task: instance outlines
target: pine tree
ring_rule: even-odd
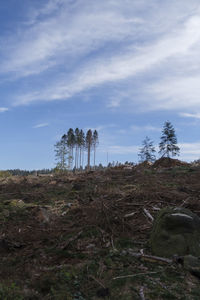
[[[80,140],[80,145],[79,143],[80,149],[80,167],[82,166],[83,168],[83,163],[84,163],[83,159],[84,157],[85,141],[85,135],[82,129],[81,128],[79,136]]]
[[[172,157],[173,156],[179,155],[180,149],[177,145],[177,139],[173,125],[168,121],[167,120],[164,124],[162,132],[161,141],[159,145],[159,154],[161,154],[161,157],[167,156],[169,159],[171,154]]]
[[[68,164],[70,169],[74,168],[73,167],[73,152],[75,144],[75,137],[74,132],[72,128],[70,128],[67,133],[67,145],[69,149],[70,154],[69,152]]]
[[[142,144],[143,146],[140,150],[139,154],[138,154],[140,162],[154,162],[156,158],[155,155],[155,147],[153,145],[153,141],[151,141],[149,137],[145,136],[147,137],[145,138]]]
[[[80,133],[79,128],[76,128],[75,131],[75,169],[79,168],[78,167],[79,151],[80,139],[80,135],[79,137]]]
[[[63,171],[67,170],[68,166],[67,165],[67,156],[69,153],[68,149],[67,148],[67,144],[66,135],[63,135],[63,136],[60,141],[55,144],[56,159],[57,161],[56,168],[61,171]]]
[[[92,137],[93,141],[94,153],[94,168],[95,170],[96,158],[96,149],[98,145],[99,141],[98,138],[98,134],[97,130],[94,130],[93,135],[93,139]]]
[[[92,131],[90,128],[87,132],[86,137],[86,146],[88,154],[88,157],[87,168],[90,169],[90,162],[91,150],[93,138],[92,138],[93,136]]]

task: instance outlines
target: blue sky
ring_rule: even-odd
[[[97,152],[97,162],[106,163],[108,154],[109,161],[138,161],[138,151],[146,135],[153,140],[155,145],[159,144],[162,127],[166,120],[171,121],[175,128],[181,152],[180,159],[190,161],[200,158],[200,7],[199,0],[100,0],[9,0],[0,2],[0,128],[1,144],[0,169],[14,168],[31,169],[55,167],[54,144],[70,127],[74,128],[78,127],[86,130],[90,128],[98,130],[100,143]]]

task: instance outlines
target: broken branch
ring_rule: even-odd
[[[143,210],[146,216],[153,222],[154,220],[153,216],[150,214],[148,210],[144,208]]]
[[[151,272],[141,273],[130,275],[119,276],[117,277],[112,278],[112,280],[121,279],[126,278],[130,278],[140,276],[146,275],[155,274],[162,272],[163,271],[159,271],[155,272]]]

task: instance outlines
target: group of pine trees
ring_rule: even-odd
[[[170,158],[170,156],[175,157],[173,156],[179,155],[180,149],[177,145],[177,139],[173,125],[168,121],[167,120],[164,124],[161,137],[161,140],[159,144],[159,152],[158,152],[161,156],[162,157],[166,157]],[[148,137],[146,137],[142,144],[143,146],[140,150],[139,154],[138,154],[140,162],[144,162],[144,161],[153,163],[156,159],[155,152],[156,154],[155,146],[154,148],[153,141]]]
[[[95,169],[96,159],[96,149],[99,143],[97,130],[92,131],[90,128],[85,134],[83,130],[78,128],[74,129],[70,128],[67,133],[62,136],[61,140],[56,143],[55,146],[56,157],[57,163],[56,168],[63,171],[69,169],[83,169],[85,164],[84,159],[86,150],[87,154],[87,168],[90,169],[91,165],[91,156],[93,151],[93,164]]]
[[[57,162],[56,169],[64,171],[64,170],[83,169],[86,164],[88,170],[91,168],[91,157],[93,152],[93,165],[95,170],[96,160],[96,149],[99,143],[98,134],[97,130],[92,131],[90,128],[85,134],[83,130],[78,128],[74,130],[70,128],[67,133],[62,136],[61,140],[56,143],[55,146],[56,158]],[[175,157],[173,156],[179,155],[180,149],[177,145],[177,139],[173,125],[167,120],[164,124],[161,137],[161,140],[159,144],[159,153],[162,157],[166,157],[170,158],[170,156]],[[140,162],[154,162],[156,158],[155,154],[156,152],[153,141],[147,136],[142,143],[143,146],[138,154]],[[84,163],[85,151],[87,154],[87,161]]]

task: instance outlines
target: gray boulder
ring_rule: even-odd
[[[189,210],[182,208],[165,208],[160,211],[157,217],[154,222],[152,232],[150,238],[150,243],[152,250],[154,254],[159,256],[170,257],[176,254],[177,255],[183,256],[187,255],[200,256],[200,218]]]

